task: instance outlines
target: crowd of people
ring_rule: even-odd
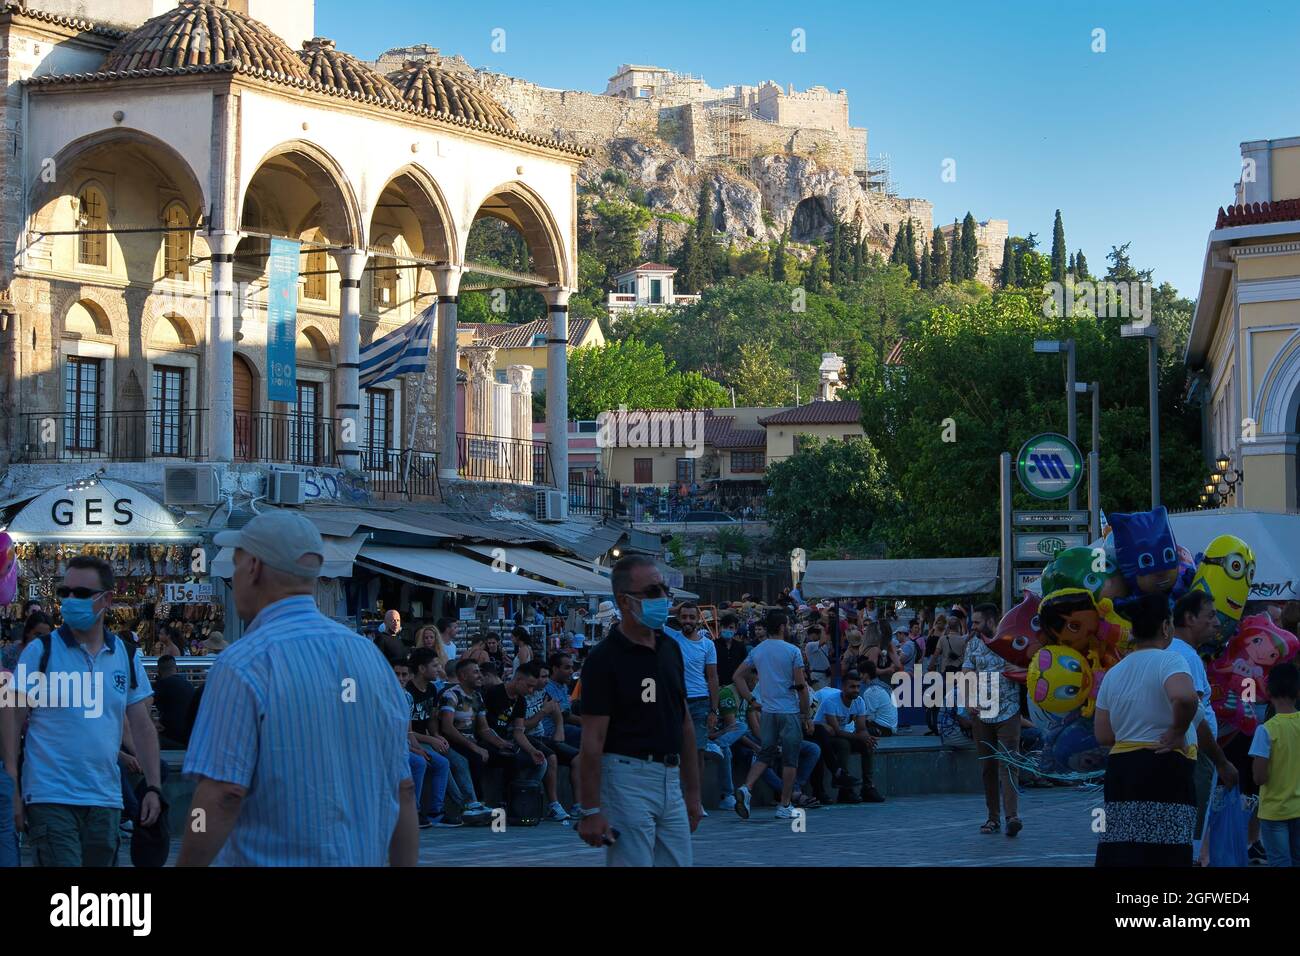
[[[912,608],[872,598],[808,603],[793,589],[771,606],[749,598],[705,610],[692,601],[674,601],[654,561],[634,555],[615,564],[599,642],[576,642],[574,632],[538,630],[523,612],[508,633],[485,630],[466,641],[453,617],[405,633],[400,610],[390,608],[374,633],[360,634],[320,615],[311,594],[324,554],[318,531],[291,511],[259,516],[222,543],[235,549],[234,595],[247,633],[219,656],[199,689],[177,671],[175,654],[160,655],[152,684],[137,645],[103,626],[114,586],[112,567],[92,555],[74,558],[59,589],[59,625],[32,606],[11,669],[18,693],[0,709],[0,758],[14,785],[0,788],[0,821],[0,866],[18,863],[17,832],[24,832],[37,865],[108,865],[115,862],[125,824],[137,865],[161,865],[167,858],[161,749],[184,750],[184,774],[196,784],[190,812],[201,811],[207,828],[184,834],[179,863],[367,865],[418,861],[418,829],[494,824],[504,812],[527,823],[566,822],[614,865],[690,865],[692,832],[704,816],[702,789],[716,785],[720,808],[750,818],[760,780],[771,791],[777,818],[793,820],[824,804],[882,803],[872,770],[883,741],[904,729],[893,678],[918,671],[991,673],[998,683],[994,707],[942,705],[911,712],[911,731],[978,748],[987,814],[980,832],[1015,836],[1023,826],[1014,754],[1033,736],[1022,685],[990,647],[1001,613],[993,605]],[[1207,722],[1208,683],[1198,650],[1215,639],[1213,598],[1193,590],[1172,607],[1153,594],[1134,605],[1131,650],[1110,670],[1096,702],[1096,737],[1111,750],[1106,776],[1107,834],[1099,841],[1098,864],[1178,863],[1205,817],[1205,770],[1224,785],[1257,791],[1260,855],[1276,866],[1300,860],[1300,726],[1295,707],[1300,674],[1285,662],[1267,674],[1271,711],[1251,740],[1227,753]],[[108,691],[94,715],[41,699],[40,674],[101,676]],[[1140,812],[1152,800],[1172,809],[1153,821]]]

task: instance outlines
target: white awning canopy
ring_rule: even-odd
[[[321,536],[326,550],[320,577],[325,578],[351,577],[353,566],[358,552],[369,537],[368,533],[362,532],[349,537]],[[211,572],[213,576],[229,579],[233,574],[234,549],[230,547],[222,547],[212,562]]]
[[[1168,517],[1177,543],[1188,550],[1194,557],[1200,554],[1215,537],[1226,534],[1234,535],[1250,546],[1255,555],[1256,571],[1250,594],[1251,600],[1282,601],[1300,598],[1300,515],[1257,512],[1234,509],[1223,509],[1173,514]]]
[[[612,596],[612,588],[609,578],[558,557],[529,548],[507,545],[485,545],[476,544],[464,546],[469,550],[492,559],[499,558],[509,566],[513,566],[531,574],[537,575],[557,585],[574,589],[587,596]]]
[[[884,560],[839,560],[809,561],[799,589],[806,598],[947,596],[979,594],[995,590],[999,569],[999,558],[951,558]]]
[[[581,596],[581,592],[545,583],[503,570],[495,570],[492,566],[448,550],[367,545],[360,550],[359,563],[383,573],[400,572],[456,589],[491,595],[520,595]]]

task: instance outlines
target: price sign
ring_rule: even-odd
[[[204,603],[211,600],[213,591],[211,583],[186,582],[179,584],[171,583],[164,585],[164,602],[173,604],[180,603]]]

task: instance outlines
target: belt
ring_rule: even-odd
[[[611,752],[610,755],[615,756],[621,756],[643,761],[660,763],[668,767],[676,767],[680,765],[680,754],[675,753],[667,754],[644,754],[640,753],[636,754],[617,753]]]

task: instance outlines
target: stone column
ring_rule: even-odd
[[[438,294],[436,408],[437,427],[436,434],[437,468],[440,479],[454,480],[458,473],[456,430],[456,379],[458,366],[457,351],[457,319],[458,287],[463,270],[451,266],[433,269],[433,273]]]
[[[554,483],[564,503],[568,502],[567,386],[568,304],[571,291],[560,286],[541,290],[547,302],[550,319],[550,334],[547,344],[546,396],[546,438],[549,444],[551,467]],[[544,481],[547,477],[542,475],[537,477]]]
[[[516,475],[528,475],[531,466],[533,430],[532,391],[533,366],[524,364],[509,365],[507,371],[510,394],[510,436],[517,440],[511,444],[513,457],[511,463]]]
[[[230,463],[234,456],[233,359],[234,353],[233,304],[233,254],[239,240],[238,232],[222,230],[207,233],[207,241],[211,251],[212,281],[210,299],[210,316],[205,355],[208,391],[209,437],[208,455],[212,461]]]
[[[475,345],[466,347],[465,354],[469,365],[466,410],[466,432],[480,437],[491,437],[495,434],[494,415],[494,363],[496,347],[484,345]]]
[[[361,406],[359,386],[360,308],[361,279],[368,257],[360,250],[349,248],[335,253],[340,279],[340,311],[335,416],[339,421],[336,447],[341,465],[347,469],[356,470],[362,467],[361,450],[366,444],[365,410]]]

